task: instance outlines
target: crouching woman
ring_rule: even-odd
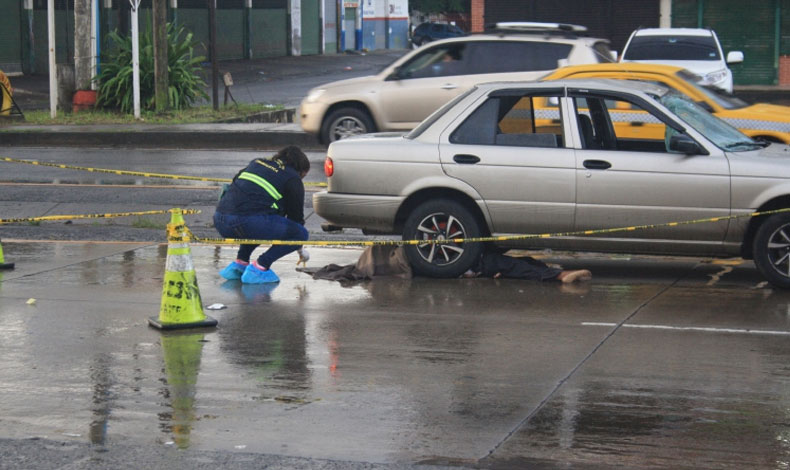
[[[236,239],[306,241],[309,233],[304,226],[304,202],[305,192],[303,180],[310,168],[309,160],[301,149],[295,146],[289,146],[280,150],[270,159],[254,159],[236,175],[220,200],[213,218],[215,227],[222,237]],[[255,260],[249,261],[258,244],[241,244],[237,254],[237,259],[220,272],[221,276],[229,280],[240,279],[242,283],[258,284],[279,282],[279,278],[270,267],[275,261],[292,252],[301,249],[301,245],[272,245]]]

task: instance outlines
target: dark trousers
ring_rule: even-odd
[[[309,235],[307,230],[301,225],[277,214],[239,216],[214,212],[214,225],[221,236],[227,238],[265,240],[293,240],[306,241]],[[302,245],[273,245],[257,258],[258,264],[268,269],[274,261],[300,248]],[[241,244],[238,251],[237,259],[248,262],[253,252],[260,245],[254,244]]]
[[[550,267],[541,261],[530,257],[513,257],[495,252],[487,252],[483,254],[478,271],[485,277],[493,277],[497,274],[504,278],[511,278],[543,281],[552,280],[556,278],[560,273],[560,269]]]

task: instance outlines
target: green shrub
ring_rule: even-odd
[[[193,40],[193,35],[182,26],[177,28],[168,22],[167,27],[169,77],[168,94],[168,107],[176,109],[187,108],[200,98],[208,100],[208,96],[203,89],[207,86],[202,76],[201,62],[206,59],[202,56],[192,56],[197,42]],[[134,105],[133,97],[132,42],[131,37],[122,37],[116,30],[108,34],[115,47],[106,62],[102,62],[100,74],[93,78],[99,83],[97,106],[117,109],[126,113],[133,113]],[[148,27],[144,33],[140,34],[139,43],[140,104],[142,109],[154,110],[155,103],[153,36],[152,29]]]

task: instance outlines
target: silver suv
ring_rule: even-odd
[[[614,61],[606,40],[578,36],[587,28],[574,25],[543,23],[500,23],[497,30],[487,33],[436,41],[410,52],[384,69],[376,75],[332,82],[311,90],[301,103],[299,114],[301,126],[306,132],[317,135],[326,144],[349,136],[377,131],[409,131],[440,106],[479,83],[488,81],[537,79],[560,66]]]

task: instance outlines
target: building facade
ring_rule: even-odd
[[[391,48],[396,49],[408,47],[408,0],[216,0],[216,16],[217,32],[216,52],[218,60],[258,58],[291,55],[333,54],[347,50]],[[8,73],[48,74],[47,0],[7,0],[0,22],[0,69]],[[124,35],[129,34],[132,14],[130,0],[94,0],[91,15],[96,26],[95,49],[100,54],[110,47],[107,36],[110,31],[117,30]],[[209,32],[209,14],[206,0],[163,0],[167,2],[169,20],[186,27],[202,46],[198,54],[208,56]],[[74,63],[74,0],[55,0],[55,26],[57,63]],[[141,0],[138,14],[141,33],[150,27],[152,0]]]
[[[555,2],[536,0],[470,0],[471,32],[484,31],[485,25],[501,21],[539,21],[572,23],[587,26],[590,35],[611,39],[612,50],[621,51],[630,32],[641,27],[694,27],[713,28],[717,33],[726,52],[739,49],[745,53],[744,63],[732,65],[736,85],[757,85],[790,84],[790,0],[761,0],[753,2],[738,0],[562,0]],[[258,58],[291,55],[332,54],[348,50],[399,49],[409,48],[409,0],[216,0],[218,37],[216,47],[218,60]],[[47,0],[6,0],[0,19],[0,68],[7,73],[48,74]],[[92,16],[96,24],[95,50],[100,54],[108,49],[107,33],[116,29],[125,34],[129,33],[131,8],[129,0],[93,0]],[[204,47],[197,53],[208,56],[206,46],[209,41],[207,0],[166,0],[171,21],[185,26]],[[55,0],[55,28],[57,63],[74,63],[74,0]],[[140,0],[140,27],[143,32],[150,24],[151,0]]]
[[[471,0],[471,15],[472,31],[484,31],[485,25],[503,21],[535,21],[571,23],[587,26],[590,35],[610,39],[613,50],[621,51],[631,32],[637,28],[656,27],[678,27],[709,28],[716,31],[725,53],[736,49],[744,52],[744,63],[731,65],[736,85],[761,85],[790,84],[790,0],[761,0],[750,2],[739,0],[562,0],[554,3],[537,0]]]

